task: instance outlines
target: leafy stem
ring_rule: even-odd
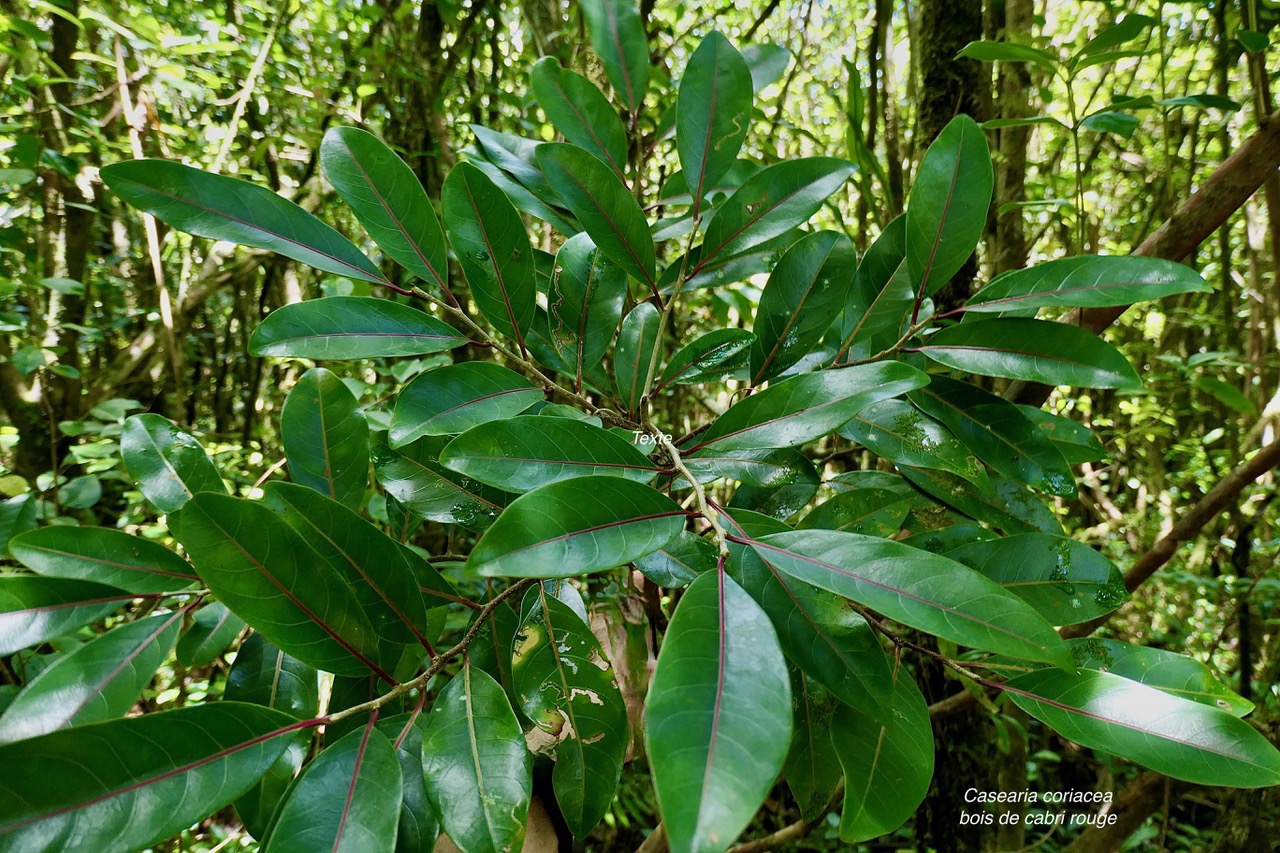
[[[650,431],[671,457],[672,467],[688,480],[693,491],[698,512],[709,524],[714,534],[720,558],[728,557],[728,536],[719,520],[719,514],[711,506],[701,485],[686,466],[679,451],[673,441],[666,434],[650,426]]]

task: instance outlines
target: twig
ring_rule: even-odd
[[[670,455],[673,468],[688,480],[692,488],[699,514],[708,522],[715,536],[718,552],[722,559],[728,556],[728,536],[720,523],[718,512],[710,506],[702,486],[685,465],[678,449],[668,436],[650,426],[651,432]]]
[[[786,826],[762,838],[742,843],[730,848],[728,853],[760,853],[777,848],[805,837],[824,822],[827,814],[842,800],[846,783],[842,777],[825,808],[811,820],[802,819]]]

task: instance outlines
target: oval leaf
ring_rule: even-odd
[[[508,496],[449,470],[439,463],[439,455],[449,439],[438,437],[426,437],[395,450],[386,445],[384,436],[379,435],[375,440],[373,450],[375,474],[387,493],[416,515],[425,519],[446,523],[456,523],[473,530],[482,530],[490,525],[506,504]]]
[[[254,332],[250,340],[250,352],[257,356],[282,356],[323,360],[340,360],[429,354],[445,351],[466,344],[468,340],[446,323],[411,307],[384,299],[335,296],[286,305],[271,313]]]
[[[570,238],[561,247],[556,256],[555,273],[551,281],[548,299],[549,338],[561,357],[572,369],[577,378],[579,387],[584,373],[604,357],[620,320],[627,287],[626,273],[596,247],[589,234],[583,233]]]
[[[204,491],[226,494],[226,488],[214,465],[201,445],[194,437],[168,420],[156,414],[140,414],[126,419],[120,438],[121,453],[125,467],[146,498],[164,513],[176,512],[196,493]]]
[[[1180,697],[1221,709],[1235,716],[1245,716],[1255,708],[1254,703],[1240,696],[1221,683],[1207,666],[1192,658],[1169,650],[1135,645],[1116,640],[1088,637],[1068,641],[1077,666],[1112,673]]]
[[[638,5],[631,0],[584,0],[581,8],[593,49],[600,58],[610,81],[622,103],[634,114],[643,104],[648,77],[649,53]]]
[[[755,334],[743,329],[727,328],[710,332],[696,339],[683,347],[670,359],[663,373],[659,389],[669,384],[695,384],[707,381],[722,381],[740,368],[746,367],[748,352],[755,340]]]
[[[750,68],[726,37],[716,30],[706,36],[690,58],[681,78],[676,109],[677,150],[686,182],[693,195],[693,213],[696,217],[706,192],[735,164],[750,123],[753,92]]]
[[[0,655],[8,655],[70,632],[110,614],[135,597],[114,587],[85,580],[19,575],[0,576]]]
[[[354,510],[359,510],[368,486],[370,457],[368,424],[355,396],[340,378],[324,368],[312,368],[301,377],[287,395],[280,417],[281,438],[292,479]]]
[[[1103,307],[1124,305],[1186,292],[1206,292],[1211,289],[1196,271],[1182,264],[1163,259],[1133,256],[1081,256],[1053,260],[1025,269],[1009,271],[996,277],[965,304],[965,312],[1001,312],[1014,310],[1068,307]]]
[[[424,436],[455,435],[485,422],[505,419],[516,415],[543,399],[543,394],[524,377],[505,367],[489,362],[463,362],[431,370],[417,377],[399,393],[388,432],[393,447],[399,447]]]
[[[623,320],[614,356],[615,375],[621,399],[629,412],[636,412],[648,390],[646,383],[655,348],[660,344],[659,338],[661,319],[658,309],[650,302],[642,302],[635,306]]]
[[[10,540],[10,554],[26,567],[42,575],[91,581],[134,593],[157,593],[185,589],[200,580],[189,563],[160,544],[110,528],[61,526],[55,525],[23,533]]]
[[[557,58],[548,55],[537,62],[530,75],[530,84],[536,98],[552,124],[569,142],[590,152],[604,162],[621,178],[627,161],[627,135],[615,111],[594,83],[576,72],[562,68]]]
[[[840,429],[840,435],[864,446],[881,457],[897,464],[948,471],[966,478],[980,487],[990,487],[985,470],[975,455],[942,425],[903,400],[885,400],[873,404],[860,411]]]

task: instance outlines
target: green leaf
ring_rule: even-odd
[[[514,500],[477,543],[467,561],[468,572],[488,577],[566,577],[613,568],[644,556],[671,542],[684,527],[685,512],[677,503],[648,486],[615,476],[587,476],[551,483]]]
[[[489,526],[507,504],[508,496],[449,470],[439,463],[439,455],[449,439],[441,437],[426,437],[394,450],[387,446],[385,436],[380,434],[374,439],[373,456],[376,477],[388,493],[415,514],[431,521],[460,524],[470,529],[481,530]]]
[[[308,369],[287,395],[280,417],[281,438],[292,479],[356,511],[361,507],[368,484],[370,459],[368,424],[355,396],[340,378],[325,368]]]
[[[194,437],[168,420],[156,414],[139,414],[125,420],[120,440],[121,453],[125,467],[146,498],[162,512],[169,513],[179,510],[194,494],[207,491],[226,494],[226,489],[217,470],[204,449]]]
[[[1038,125],[1050,125],[1060,128],[1067,127],[1059,120],[1051,116],[1029,116],[1013,118],[1000,118],[988,120],[978,124],[984,131],[1033,126]],[[1045,204],[1042,202],[1025,202],[1021,203],[1012,203],[1018,206],[1031,206]],[[1012,209],[1009,203],[1000,206],[999,212],[1002,216],[1007,209]]]
[[[787,69],[792,58],[791,52],[785,47],[771,43],[758,43],[744,46],[740,52],[751,73],[753,90],[757,94],[765,88],[780,79]]]
[[[779,480],[758,486],[745,482],[736,489],[729,504],[730,508],[743,508],[783,521],[790,518],[811,502],[822,483],[821,475],[814,463],[797,448],[784,448],[771,452],[760,461],[777,463],[787,470],[787,475]]]
[[[441,691],[428,718],[422,746],[424,778],[428,796],[450,839],[466,853],[507,853],[521,848],[531,796],[531,761],[520,725],[500,684],[489,675],[468,663]]]
[[[845,772],[846,784],[840,826],[840,837],[845,844],[853,844],[889,834],[904,824],[915,812],[928,792],[934,771],[934,743],[927,703],[905,666],[899,665],[895,673],[891,713],[874,717],[854,707],[839,706],[831,723],[831,744]]]
[[[576,72],[562,68],[557,58],[546,55],[535,64],[530,75],[530,82],[534,95],[554,127],[571,143],[590,152],[607,164],[621,179],[627,160],[627,134],[616,113],[594,83]]]
[[[746,62],[725,36],[713,30],[702,41],[689,60],[680,81],[676,111],[677,150],[685,178],[693,197],[693,216],[697,216],[707,188],[714,185],[734,164],[750,125],[753,90],[750,70]]]
[[[420,181],[405,162],[372,134],[354,127],[332,127],[325,133],[320,148],[320,162],[326,177],[384,253],[419,278],[447,291],[447,252],[444,233]]]
[[[716,568],[717,554],[715,546],[706,539],[683,529],[674,540],[653,552],[634,561],[636,568],[652,582],[663,588],[679,588],[687,586],[700,574]]]
[[[378,664],[377,638],[356,597],[333,570],[316,559],[303,538],[262,504],[242,499],[205,493],[193,499],[170,524],[175,536],[181,542],[207,585],[229,609],[260,631],[279,648],[316,668],[342,675],[366,675],[371,671],[390,683],[392,679]]]
[[[586,0],[580,6],[594,52],[600,57],[610,82],[623,105],[635,115],[643,105],[649,70],[649,51],[638,5],[630,0]]]
[[[252,355],[290,357],[323,360],[340,360],[432,354],[461,346],[469,341],[446,323],[414,308],[384,299],[335,296],[286,305],[273,312],[260,324],[251,337],[249,347]]]
[[[1047,52],[1028,46],[1009,42],[977,41],[970,43],[960,50],[956,57],[985,62],[1003,61],[1010,62],[1029,62],[1040,66],[1055,74],[1059,64],[1056,58]]]
[[[1122,354],[1088,330],[1064,323],[1026,318],[1002,317],[958,324],[945,328],[928,338],[918,350],[941,364],[981,375],[1018,379],[1055,385],[1132,390],[1141,388],[1141,379]]]
[[[884,362],[799,375],[773,384],[765,390],[739,401],[715,421],[690,452],[710,447],[718,452],[766,447],[775,448],[798,446],[835,431],[870,403],[896,396],[926,384],[928,378],[921,372],[900,362]]]
[[[548,593],[545,584],[539,584],[527,595],[513,649],[512,673],[515,693],[526,716],[554,741],[556,760],[552,780],[556,798],[568,827],[575,837],[584,837],[598,824],[613,802],[629,740],[627,708],[600,644],[584,620],[567,605]]]
[[[840,530],[883,538],[892,538],[899,532],[911,509],[919,501],[915,495],[904,495],[897,491],[878,488],[860,488],[837,494],[817,505],[807,514],[799,525],[799,529],[817,529]]]
[[[272,251],[326,272],[379,284],[388,283],[375,265],[344,237],[304,209],[267,189],[244,181],[210,173],[173,162],[143,159],[111,164],[101,169],[101,178],[107,186],[129,204],[182,231],[199,236]]]
[[[793,736],[784,767],[784,777],[805,821],[816,820],[825,814],[843,774],[830,740],[831,718],[839,704],[826,690],[800,672],[793,679],[793,703],[794,707]]]
[[[753,329],[757,338],[751,349],[752,384],[757,385],[795,365],[817,345],[845,304],[857,265],[857,255],[851,241],[844,235],[829,231],[822,231],[802,237],[784,253],[773,270],[760,297]]]
[[[1224,112],[1238,112],[1241,108],[1241,104],[1226,97],[1210,93],[1197,94],[1157,100],[1157,104],[1167,107],[1188,107],[1204,109],[1214,109]]]
[[[890,222],[876,238],[859,264],[842,313],[838,319],[841,345],[836,363],[868,359],[895,344],[904,332],[915,303],[915,292],[909,279],[906,261],[906,216],[900,215]]]
[[[188,668],[207,666],[227,651],[237,636],[245,627],[245,623],[220,602],[214,601],[197,610],[191,622],[178,640],[175,656],[179,663]]]
[[[1254,710],[1254,704],[1223,685],[1207,666],[1188,656],[1164,649],[1134,645],[1116,640],[1091,638],[1068,640],[1077,666],[1111,673],[1179,697],[1217,708],[1241,718]]]
[[[533,252],[524,223],[504,193],[481,171],[470,163],[462,162],[452,168],[442,187],[443,222],[479,310],[499,332],[517,341],[523,352],[525,336],[533,323],[537,289],[535,277]]]
[[[309,853],[328,849],[334,853],[395,853],[402,785],[400,763],[392,744],[376,727],[370,725],[346,735],[328,747],[306,767],[281,803],[262,847],[263,853]]]
[[[1090,428],[1067,417],[1053,414],[1032,406],[1018,405],[1019,410],[1040,429],[1059,451],[1067,462],[1072,465],[1106,459],[1109,455],[1101,442]]]
[[[645,705],[646,741],[663,822],[673,850],[682,853],[723,853],[753,818],[782,768],[791,737],[791,688],[784,658],[768,616],[739,585],[720,571],[699,576],[683,594],[665,636]]]
[[[949,471],[966,478],[980,487],[990,487],[985,470],[976,457],[941,424],[902,400],[892,399],[874,403],[859,412],[839,430],[840,435],[864,446],[879,456],[896,464]]]
[[[563,360],[571,366],[579,384],[586,371],[604,358],[620,320],[627,289],[626,273],[596,247],[589,234],[581,233],[565,241],[556,255],[555,268],[548,295],[549,338]]]
[[[712,331],[687,344],[674,354],[665,367],[658,388],[671,384],[697,384],[709,381],[722,381],[736,370],[746,366],[749,351],[755,340],[755,335],[747,330],[735,328],[726,328]]]
[[[1184,265],[1163,259],[1132,256],[1081,256],[1053,260],[1025,269],[1009,271],[996,277],[965,304],[964,312],[1000,312],[1033,308],[1096,307],[1125,305],[1187,292],[1207,292],[1211,289],[1197,272]]]
[[[135,596],[111,586],[85,580],[19,575],[0,575],[0,655],[8,655],[70,632],[104,617],[120,608]]]
[[[55,525],[19,534],[10,541],[10,550],[14,558],[28,568],[42,575],[92,581],[134,593],[156,593],[186,589],[199,580],[192,567],[183,559],[162,545],[115,529],[96,527],[70,527]]]
[[[1140,119],[1136,116],[1126,113],[1109,110],[1102,110],[1085,117],[1079,125],[1084,129],[1096,132],[1114,133],[1126,139],[1130,139],[1140,123]]]
[[[887,617],[960,644],[1064,666],[1072,665],[1066,647],[1048,623],[1024,602],[989,579],[949,559],[891,541],[839,531],[809,530],[774,534],[748,542],[763,559],[795,578],[877,610]]]
[[[1140,36],[1147,29],[1159,23],[1154,18],[1138,14],[1127,14],[1124,18],[1114,25],[1105,28],[1085,44],[1074,56],[1072,62],[1073,66],[1084,58],[1109,51]]]
[[[124,716],[128,712],[174,647],[181,626],[182,610],[124,624],[99,636],[58,659],[28,683],[0,717],[0,744],[34,737],[67,726],[76,726]]]
[[[904,477],[927,494],[969,516],[1010,534],[1037,531],[1061,534],[1062,528],[1054,512],[1027,489],[1014,481],[990,474],[992,492],[985,492],[963,477],[945,471],[898,466]]]
[[[857,169],[852,163],[834,158],[812,157],[788,160],[763,169],[751,176],[725,201],[717,206],[707,226],[699,259],[687,276],[692,279],[714,259],[739,254],[808,221],[830,195],[839,190]]]
[[[971,543],[948,553],[947,557],[973,568],[1024,600],[1053,625],[1068,625],[1087,621],[1114,610],[1128,600],[1124,577],[1116,567],[1101,554],[1084,544],[1067,538],[1040,533],[1026,533],[992,541]]]
[[[38,504],[34,493],[28,493],[0,502],[0,555],[7,553],[11,542],[18,535],[36,527]]]
[[[549,143],[539,146],[536,156],[549,182],[571,212],[576,216],[599,250],[630,275],[652,289],[656,289],[654,248],[647,221],[637,201],[615,173],[601,161],[583,149],[565,143]]]
[[[6,769],[0,781],[0,845],[8,850],[57,852],[87,848],[102,853],[130,853],[175,835],[218,810],[249,789],[285,749],[289,733],[305,726],[280,712],[241,703],[221,702],[67,729],[0,747],[0,765]]]
[[[396,838],[396,853],[433,853],[440,833],[440,822],[427,796],[423,775],[422,743],[424,718],[416,713],[379,718],[376,725],[393,744],[400,766],[403,785],[399,814],[399,826]]]
[[[224,697],[227,701],[246,702],[283,711],[296,719],[309,719],[319,712],[319,692],[318,673],[314,668],[287,654],[269,642],[261,633],[253,632],[239,647],[227,678]]]
[[[1248,54],[1257,54],[1265,52],[1270,46],[1269,38],[1266,33],[1242,28],[1237,30],[1236,34],[1236,38]]]
[[[420,375],[399,392],[389,428],[389,437],[393,447],[400,447],[424,436],[455,435],[483,423],[515,416],[543,398],[543,393],[521,375],[494,363],[473,361],[443,366]]]
[[[634,307],[623,320],[614,354],[614,369],[620,397],[628,412],[637,412],[641,402],[648,392],[646,381],[655,348],[659,346],[660,312],[651,302],[641,302]]]
[[[1280,753],[1249,724],[1221,710],[1174,696],[1111,673],[1083,669],[1073,674],[1051,669],[1028,673],[1009,680],[1003,688],[1015,704],[1068,739],[1093,749],[1127,758],[1160,773],[1195,784],[1255,788],[1280,784]]]
[[[982,234],[993,191],[993,167],[985,136],[971,117],[961,114],[951,120],[928,148],[918,168],[906,213],[906,258],[911,280],[920,295],[931,295],[951,279],[973,252]]]
[[[275,481],[265,487],[264,502],[305,541],[338,581],[353,591],[373,630],[386,644],[382,657],[389,662],[397,659],[404,646],[416,643],[430,650],[428,618],[416,576],[404,549],[375,526],[348,508],[304,487]]]
[[[440,463],[446,467],[486,484],[512,492],[526,492],[547,484],[580,476],[607,475],[643,482],[650,482],[659,471],[659,467],[627,440],[590,423],[564,418],[537,416],[521,416],[482,424],[457,437],[441,452]]]

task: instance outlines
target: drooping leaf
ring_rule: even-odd
[[[750,68],[728,39],[718,31],[713,31],[704,38],[687,63],[680,82],[676,111],[677,150],[682,168],[693,198],[693,215],[697,215],[707,189],[723,176],[735,162],[750,124],[753,91]]]
[[[843,775],[841,768],[830,741],[832,718],[839,702],[819,684],[801,673],[796,673],[793,678],[793,703],[794,707],[793,736],[784,767],[784,778],[805,820],[815,820],[825,813]]]
[[[268,189],[240,180],[205,172],[174,162],[144,159],[111,164],[101,169],[102,181],[129,204],[150,214],[179,230],[199,236],[272,251],[329,273],[375,283],[387,282],[374,264],[336,231],[305,210]]]
[[[707,333],[685,345],[671,357],[663,372],[659,388],[672,384],[695,384],[708,381],[721,381],[736,370],[747,366],[750,350],[755,340],[755,334],[744,329],[726,328]]]
[[[858,266],[838,325],[841,343],[835,363],[842,363],[870,358],[889,348],[901,337],[913,311],[916,296],[906,264],[906,216],[900,215],[887,224],[868,249]]]
[[[663,821],[672,849],[681,853],[723,853],[750,821],[781,771],[791,738],[792,723],[790,682],[781,648],[767,615],[735,581],[722,572],[702,574],[684,593],[666,633],[645,705],[646,741]]]
[[[134,595],[111,586],[86,580],[22,575],[2,575],[0,579],[0,655],[8,655],[70,632],[110,614],[132,599]]]
[[[179,663],[188,668],[207,666],[227,651],[237,636],[245,627],[245,622],[234,614],[222,602],[214,601],[206,604],[196,611],[189,625],[183,630],[176,647],[175,656]]]
[[[324,368],[312,368],[301,377],[287,395],[280,417],[281,436],[292,479],[356,511],[361,507],[368,484],[370,459],[368,424],[355,396],[340,378]]]
[[[970,517],[1010,534],[1039,531],[1062,535],[1062,527],[1053,511],[1024,486],[993,473],[988,474],[991,484],[991,491],[983,491],[962,476],[939,470],[898,466],[904,477],[924,492]]]
[[[961,114],[950,121],[929,147],[920,164],[912,187],[906,215],[906,251],[907,267],[917,292],[927,296],[937,291],[954,275],[973,252],[982,234],[993,191],[993,167],[985,136],[971,117]]]
[[[181,625],[182,612],[155,615],[119,626],[59,658],[28,683],[0,717],[0,744],[38,736],[66,726],[77,726],[123,716],[132,706],[173,648]]]
[[[263,853],[308,853],[327,849],[335,853],[391,853],[395,851],[402,786],[400,763],[391,742],[375,727],[370,725],[346,735],[328,747],[308,765],[292,786],[281,804],[262,847]]]
[[[844,305],[856,270],[857,256],[851,241],[843,235],[828,230],[804,236],[789,248],[778,261],[760,297],[753,330],[757,338],[751,350],[752,384],[758,384],[781,373],[798,362],[816,346]]]
[[[970,43],[960,50],[956,57],[970,59],[982,62],[1004,61],[1009,62],[1027,62],[1039,65],[1051,73],[1056,73],[1058,62],[1050,53],[1028,46],[1010,42],[976,41]]]
[[[836,430],[866,406],[876,401],[893,397],[924,385],[929,380],[923,373],[900,362],[885,362],[803,374],[770,385],[766,390],[743,399],[718,418],[702,436],[696,450],[710,448],[717,451],[798,446]]]
[[[586,371],[604,357],[620,320],[627,286],[625,272],[596,247],[589,234],[582,233],[567,239],[556,255],[555,272],[551,282],[548,299],[549,338],[564,361],[571,366],[579,382]]]
[[[393,680],[379,664],[377,638],[355,595],[329,567],[316,560],[303,538],[261,503],[206,492],[191,501],[171,523],[171,529],[183,545],[207,585],[227,607],[264,634],[276,646],[312,666],[337,674],[366,675],[371,671],[389,681]]]
[[[627,158],[627,136],[617,114],[597,87],[589,80],[576,72],[562,68],[556,57],[548,56],[537,61],[530,75],[531,88],[540,105],[555,128],[571,143],[589,151],[607,164],[619,177],[623,176]]]
[[[481,312],[500,333],[517,341],[521,348],[534,319],[536,292],[533,252],[524,223],[504,193],[481,171],[470,163],[462,162],[455,166],[444,181],[441,199],[444,224],[475,301]]]
[[[1198,272],[1184,265],[1163,259],[1131,256],[1084,256],[1056,259],[1025,269],[1009,271],[996,277],[965,303],[965,312],[1002,312],[1011,310],[1068,307],[1099,307],[1125,305],[1187,292],[1206,292],[1210,289]]]
[[[647,221],[636,199],[613,171],[601,161],[582,149],[563,143],[547,143],[538,148],[537,157],[546,177],[567,208],[574,213],[599,250],[630,275],[652,289],[656,289],[655,252]]]
[[[1082,59],[1109,51],[1140,36],[1143,31],[1157,24],[1156,19],[1140,14],[1128,14],[1117,23],[1105,28],[1087,42],[1074,56],[1071,63],[1073,67]]]
[[[1046,621],[1027,604],[992,581],[954,561],[894,542],[840,531],[806,530],[773,534],[748,542],[764,560],[796,579],[830,591],[871,608],[892,619],[961,644],[1065,666],[1072,664],[1065,645]]]
[[[596,475],[550,483],[514,500],[481,538],[467,560],[468,572],[490,577],[565,577],[613,568],[653,552],[675,538],[684,527],[685,512],[678,504],[649,486],[619,477]]]
[[[160,415],[147,413],[129,417],[124,424],[120,439],[121,454],[128,473],[137,483],[144,496],[161,511],[167,513],[179,510],[196,492],[209,491],[225,494],[226,489],[215,467],[200,443],[191,435]]]
[[[162,545],[118,530],[101,527],[70,527],[55,525],[23,533],[11,539],[10,550],[14,558],[28,568],[44,576],[81,579],[95,582],[133,593],[156,593],[186,589],[199,580],[190,564]]]
[[[428,436],[394,450],[387,446],[385,437],[380,434],[374,437],[373,452],[375,475],[386,491],[414,513],[422,518],[443,523],[458,523],[470,529],[481,530],[489,526],[507,504],[508,496],[449,470],[439,463],[439,455],[449,440],[443,437]]]
[[[840,826],[840,839],[847,844],[869,840],[893,832],[913,815],[928,792],[934,769],[934,745],[928,707],[920,691],[905,666],[899,665],[895,673],[891,712],[876,718],[854,707],[839,706],[831,723],[831,744],[847,776]]]
[[[702,573],[716,568],[717,553],[714,545],[706,539],[684,529],[678,536],[665,546],[635,561],[635,567],[651,581],[663,588],[678,588],[686,586]]]
[[[304,726],[281,712],[242,703],[220,702],[67,729],[0,747],[0,765],[6,769],[0,780],[0,845],[9,850],[40,851],[94,850],[103,853],[131,853],[179,833],[247,791],[284,750],[290,733]]]
[[[644,482],[651,481],[660,468],[631,443],[608,431],[587,422],[563,418],[536,416],[520,416],[506,420],[493,421],[475,427],[454,439],[441,453],[440,461],[442,465],[481,482],[512,492],[526,492],[552,482],[588,475],[608,475]]]
[[[552,780],[557,802],[573,836],[583,838],[599,823],[613,801],[629,741],[627,710],[601,645],[582,618],[567,605],[548,593],[544,583],[529,591],[512,652],[512,671],[515,693],[526,716],[554,740],[556,760]]]
[[[839,430],[841,435],[866,447],[881,457],[897,464],[948,471],[966,478],[980,487],[990,487],[985,470],[975,455],[941,424],[904,401],[892,399],[874,403],[859,412]]]
[[[455,348],[469,341],[446,323],[419,310],[386,299],[334,296],[285,305],[273,312],[260,324],[251,337],[249,347],[252,355],[304,358],[320,360],[339,360],[431,354]]]
[[[447,290],[447,252],[444,233],[420,181],[405,162],[372,134],[354,127],[332,127],[325,134],[320,147],[320,162],[326,177],[385,254],[419,278]]]
[[[524,377],[505,367],[489,362],[471,361],[440,367],[420,375],[400,391],[389,427],[389,437],[393,447],[400,447],[424,436],[455,435],[485,422],[504,419],[518,414],[543,398],[543,394]]]
[[[402,796],[399,811],[399,824],[396,840],[396,853],[433,853],[440,833],[440,822],[427,796],[423,775],[422,747],[424,724],[424,717],[416,713],[379,717],[376,725],[393,745],[400,765],[402,780]]]
[[[649,302],[641,302],[632,309],[623,320],[614,356],[615,375],[621,399],[629,412],[637,412],[642,399],[648,391],[646,383],[655,348],[659,346],[660,312]]]
[[[918,350],[941,364],[981,375],[1090,388],[1116,388],[1126,390],[1141,388],[1141,378],[1120,352],[1089,331],[1069,324],[1028,318],[1004,317],[957,324],[944,329],[929,337]]]
[[[1111,673],[1085,669],[1072,673],[1048,668],[1011,678],[1003,687],[1015,704],[1071,741],[1134,761],[1163,774],[1197,784],[1254,788],[1280,784],[1280,752],[1247,723],[1222,710],[1169,694]]]
[[[1222,684],[1208,667],[1187,655],[1164,649],[1135,645],[1117,640],[1088,637],[1068,641],[1077,666],[1111,673],[1179,697],[1220,709],[1241,718],[1254,710],[1254,704]]]
[[[623,105],[634,114],[642,107],[648,79],[649,52],[638,5],[631,0],[587,0],[580,5],[593,49],[600,58],[611,83]]]
[[[521,729],[502,686],[489,675],[467,663],[439,694],[428,718],[422,745],[423,767],[427,794],[449,837],[466,853],[513,853],[521,848],[531,796],[531,761]]]

